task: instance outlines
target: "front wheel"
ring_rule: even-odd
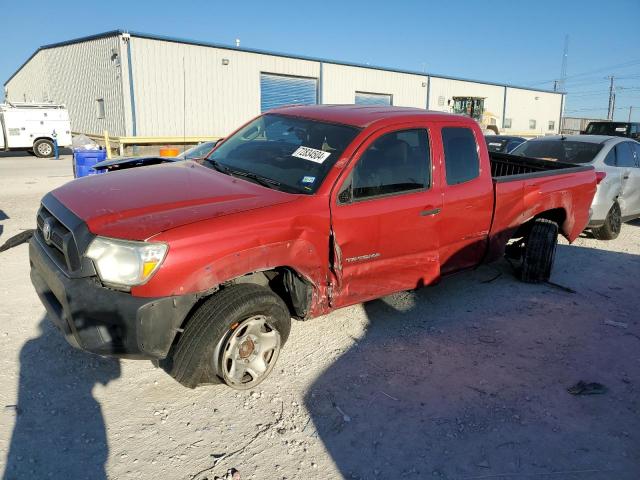
[[[544,282],[549,280],[554,260],[557,245],[558,227],[556,223],[550,220],[542,218],[538,218],[534,222],[525,242],[521,275],[522,281],[529,283],[537,283]]]
[[[621,218],[621,211],[617,202],[615,202],[607,214],[604,224],[600,227],[592,229],[593,236],[597,239],[602,240],[612,240],[618,237],[621,230],[622,219]]]
[[[33,151],[36,156],[40,158],[51,158],[54,154],[54,145],[50,140],[46,139],[40,139],[33,143]]]
[[[266,287],[250,284],[239,284],[227,287],[207,299],[194,313],[180,338],[173,354],[170,370],[171,375],[183,385],[192,388],[204,383],[211,383],[221,380],[230,387],[240,390],[250,389],[262,382],[273,370],[281,349],[288,337],[292,325],[289,311],[283,300]]]

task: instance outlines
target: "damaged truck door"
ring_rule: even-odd
[[[335,246],[339,251],[333,266],[337,277],[337,285],[333,295],[332,304],[337,307],[372,299],[395,291],[411,289],[432,283],[438,279],[440,273],[438,253],[438,224],[442,203],[439,177],[432,175],[432,160],[429,132],[425,124],[411,124],[383,129],[374,133],[362,144],[334,193],[332,200],[332,224]]]

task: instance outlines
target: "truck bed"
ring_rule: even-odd
[[[591,169],[593,167],[582,165],[578,165],[553,161],[494,152],[489,152],[491,171],[494,181],[499,182],[519,180],[557,174],[583,171]]]
[[[499,153],[490,152],[490,163],[494,186],[495,203],[493,220],[491,225],[492,249],[494,253],[501,254],[500,249],[521,225],[541,212],[553,212],[554,218],[559,224],[560,231],[569,241],[573,241],[583,230],[589,220],[589,209],[596,188],[595,171],[591,165],[578,165]]]

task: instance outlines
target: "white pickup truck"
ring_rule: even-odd
[[[70,122],[68,112],[64,105],[48,103],[6,103],[0,105],[0,150],[23,150],[32,151],[37,157],[52,157],[54,153],[54,140],[56,140],[59,147],[69,147],[72,143]]]

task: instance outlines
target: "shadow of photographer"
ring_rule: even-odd
[[[92,394],[94,386],[107,384],[121,375],[119,361],[91,355],[74,349],[69,345],[46,317],[39,323],[40,335],[27,341],[21,349],[18,397],[17,405],[11,406],[15,413],[15,424],[9,448],[4,480],[15,480],[27,478],[106,479],[105,464],[109,454],[105,423],[100,406]]]

